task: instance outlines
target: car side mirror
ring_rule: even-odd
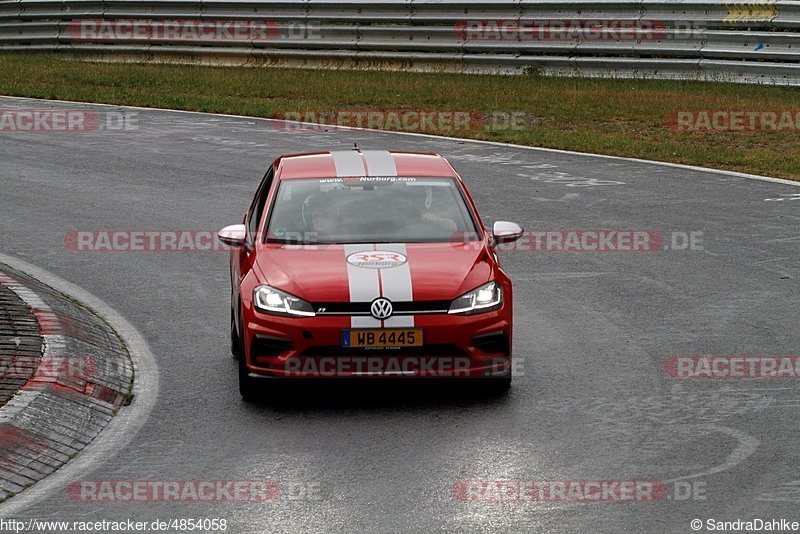
[[[234,247],[240,247],[245,246],[247,234],[246,226],[243,224],[236,224],[227,226],[219,231],[217,235],[219,240],[225,244]]]
[[[506,221],[496,221],[493,226],[492,234],[495,244],[509,243],[518,240],[523,234],[523,229],[515,223]]]

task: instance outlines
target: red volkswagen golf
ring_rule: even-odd
[[[219,238],[231,247],[231,350],[239,359],[239,379],[241,396],[248,398],[267,387],[269,379],[398,377],[472,379],[503,388],[511,383],[512,327],[512,283],[499,265],[494,246],[519,239],[523,230],[514,223],[496,222],[491,232],[485,230],[462,181],[448,161],[436,154],[357,150],[278,157],[266,173],[242,222],[219,231]]]

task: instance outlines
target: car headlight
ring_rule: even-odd
[[[254,304],[257,309],[262,312],[272,314],[288,316],[315,316],[315,312],[311,304],[306,301],[285,292],[269,286],[257,286],[254,291]]]
[[[496,309],[502,306],[503,300],[503,293],[502,288],[497,282],[489,282],[463,295],[452,301],[448,313],[453,314],[470,314],[479,313]]]

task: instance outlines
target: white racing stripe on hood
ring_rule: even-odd
[[[357,151],[335,151],[330,153],[333,159],[336,170],[337,177],[357,177],[364,176],[366,172],[361,154]]]
[[[371,302],[380,296],[379,269],[367,269],[358,267],[347,262],[347,257],[358,252],[373,252],[374,246],[370,244],[352,244],[344,246],[345,261],[347,264],[347,273],[350,298],[350,302]],[[381,321],[370,316],[351,316],[351,328],[381,328]]]
[[[408,262],[396,267],[380,269],[361,268],[347,262],[347,271],[350,302],[371,302],[382,295],[394,303],[399,302],[409,302],[413,300],[413,291],[411,274]],[[414,315],[408,316],[394,316],[382,321],[369,316],[351,316],[351,328],[379,328],[383,327],[398,328],[414,327]],[[407,249],[405,244],[355,244],[344,246],[345,261],[353,253],[379,251],[400,253],[407,257]]]
[[[389,151],[368,150],[362,152],[366,165],[369,176],[397,176],[397,170],[394,159]]]
[[[413,300],[412,282],[409,264],[407,260],[403,265],[391,268],[383,269],[379,269],[383,296],[393,302],[409,302]],[[389,327],[414,327],[414,315],[407,316],[394,316],[384,321],[384,326]],[[379,244],[375,246],[379,251],[394,252],[402,254],[408,258],[407,250],[405,244]]]

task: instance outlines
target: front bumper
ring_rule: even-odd
[[[350,316],[321,316],[302,318],[272,316],[251,310],[244,325],[245,345],[245,366],[250,378],[413,378],[434,379],[504,377],[511,373],[511,322],[506,308],[470,316],[442,314],[416,315],[413,326],[423,331],[424,346],[390,349],[358,349],[341,347],[342,330],[352,329]]]

